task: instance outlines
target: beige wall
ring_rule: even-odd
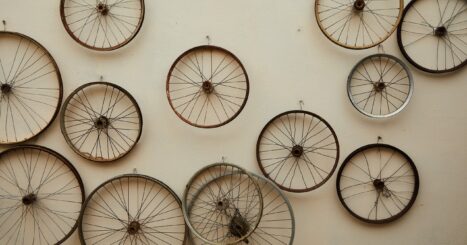
[[[335,191],[335,175],[322,187],[310,193],[299,196],[288,194],[296,215],[296,244],[467,244],[467,110],[467,68],[452,75],[436,76],[420,72],[411,66],[415,81],[415,93],[407,108],[395,117],[385,120],[372,120],[361,115],[351,106],[346,94],[346,78],[354,64],[367,55],[378,52],[376,48],[363,51],[352,51],[341,48],[328,41],[319,30],[314,17],[313,0],[147,0],[145,21],[139,35],[127,46],[115,52],[101,53],[89,50],[75,43],[65,31],[60,20],[58,0],[0,0],[0,17],[8,21],[8,30],[20,32],[31,36],[47,47],[58,63],[63,76],[65,96],[81,84],[97,80],[101,74],[105,80],[119,84],[133,94],[142,109],[144,121],[143,135],[138,145],[128,156],[115,163],[101,164],[91,162],[79,157],[68,147],[60,132],[58,119],[46,132],[33,142],[56,150],[68,158],[80,172],[88,193],[105,180],[121,173],[129,173],[136,167],[138,172],[153,176],[167,183],[179,194],[194,171],[225,156],[227,161],[240,165],[259,174],[255,156],[255,145],[259,132],[268,120],[277,114],[286,110],[299,108],[298,101],[304,100],[304,108],[322,116],[334,127],[340,142],[342,159],[359,146],[376,141],[377,136],[382,136],[384,142],[401,148],[411,156],[417,166],[421,179],[419,196],[411,210],[401,219],[391,224],[382,226],[367,225],[359,222],[348,214],[340,204]],[[250,78],[250,96],[245,108],[238,118],[221,128],[205,130],[192,127],[184,123],[172,112],[165,95],[165,79],[169,68],[177,56],[189,48],[206,43],[205,35],[210,35],[213,44],[226,48],[238,56],[245,66]],[[387,53],[402,57],[393,34],[383,45]],[[79,244],[76,232],[65,244]]]

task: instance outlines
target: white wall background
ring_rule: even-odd
[[[62,73],[65,96],[81,84],[98,80],[101,74],[106,80],[123,86],[136,98],[143,112],[144,125],[142,137],[137,146],[127,157],[111,164],[101,164],[88,161],[75,154],[67,145],[60,132],[58,119],[44,134],[32,142],[52,148],[67,157],[80,172],[88,193],[105,180],[119,174],[132,172],[135,167],[138,172],[153,176],[165,182],[181,196],[185,184],[194,171],[225,156],[228,161],[242,166],[256,173],[260,172],[255,159],[255,146],[258,134],[267,121],[277,114],[286,110],[299,108],[298,101],[304,99],[304,108],[322,116],[334,127],[340,142],[342,160],[355,149],[367,143],[375,143],[377,136],[382,136],[385,143],[393,144],[408,153],[416,163],[421,179],[419,195],[412,209],[401,219],[391,224],[379,226],[363,224],[346,212],[339,202],[335,189],[335,174],[322,188],[300,196],[288,194],[296,215],[296,244],[410,244],[467,245],[467,109],[467,68],[450,75],[435,76],[417,71],[411,66],[415,80],[415,93],[407,108],[395,117],[387,120],[372,120],[361,115],[351,106],[346,94],[346,78],[354,64],[367,55],[378,52],[376,48],[363,51],[349,51],[334,45],[321,34],[314,17],[314,0],[146,0],[146,16],[140,33],[129,45],[117,51],[105,53],[91,51],[74,42],[66,32],[60,20],[58,0],[0,0],[0,19],[7,20],[7,29],[29,35],[45,46],[55,58]],[[238,56],[245,66],[250,78],[250,97],[244,110],[234,121],[218,129],[198,129],[182,122],[171,110],[165,94],[165,80],[169,68],[177,56],[189,48],[206,43],[205,35],[210,35],[213,44],[226,48]],[[394,34],[384,44],[385,52],[402,58]],[[65,244],[80,244],[76,232]]]

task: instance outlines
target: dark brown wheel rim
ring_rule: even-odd
[[[257,161],[261,170],[266,177],[274,182],[282,189],[291,192],[305,192],[313,190],[324,184],[332,175],[337,165],[339,158],[339,146],[338,139],[330,124],[316,114],[307,111],[299,110],[294,110],[281,113],[270,120],[265,126],[259,135],[256,147],[256,151]]]
[[[126,174],[107,180],[96,188],[85,201],[79,222],[79,236],[82,244],[169,244],[173,245],[186,244],[188,230],[184,222],[180,199],[169,186],[156,179],[145,175],[135,174]]]
[[[124,46],[134,39],[140,30],[144,19],[145,9],[144,0],[98,0],[94,3],[83,0],[61,0],[60,5],[60,13],[62,22],[66,30],[71,37],[82,46],[95,50],[102,51],[108,51],[117,49]]]
[[[248,243],[250,235],[254,233],[260,223],[263,211],[263,201],[261,191],[257,182],[247,171],[235,165],[227,163],[216,163],[205,167],[200,170],[190,179],[184,192],[182,204],[185,220],[192,234],[204,242],[210,244],[235,244],[243,242]]]
[[[44,147],[33,145],[25,145],[13,147],[0,153],[0,244],[59,244],[65,241],[74,231],[77,227],[81,208],[85,198],[83,183],[77,171],[69,161],[56,152]]]
[[[37,136],[47,129],[56,117],[58,113],[62,98],[63,91],[61,74],[55,61],[49,52],[39,43],[26,35],[14,32],[0,31],[0,67],[1,71],[0,76],[0,121],[2,126],[0,129],[0,144],[14,144],[24,142]]]
[[[404,11],[402,16],[402,20],[397,30],[397,39],[400,51],[403,55],[412,65],[421,70],[430,73],[443,73],[455,71],[465,66],[467,62],[467,14],[465,2],[461,0],[422,1],[414,0],[409,2]],[[440,14],[434,15],[432,20],[427,17],[427,12],[431,13],[435,12]]]
[[[129,92],[117,85],[106,82],[91,82],[81,86],[71,93],[64,103],[60,118],[62,133],[68,144],[76,153],[85,158],[93,161],[104,162],[113,161],[121,158],[130,152],[138,142],[142,132],[142,127],[143,123],[141,111],[136,101]]]
[[[403,0],[378,1],[366,0],[315,0],[315,16],[319,27],[325,36],[334,43],[342,47],[350,49],[365,49],[373,47],[385,41],[395,30],[400,20],[404,4]]]
[[[344,207],[349,211],[351,215],[364,222],[379,224],[391,222],[399,218],[407,212],[413,204],[417,196],[419,187],[419,178],[417,170],[412,160],[408,155],[399,149],[393,146],[385,144],[369,144],[358,149],[353,152],[345,159],[338,172],[336,184],[337,192],[339,199]]]
[[[185,122],[193,126],[203,128],[213,128],[222,126],[228,123],[237,117],[243,109],[247,101],[249,93],[249,81],[248,76],[244,67],[238,58],[230,52],[222,48],[208,45],[193,48],[185,52],[177,58],[171,67],[167,76],[166,91],[169,103],[176,115]]]

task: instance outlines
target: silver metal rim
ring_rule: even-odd
[[[379,54],[374,54],[366,57],[359,61],[352,69],[348,77],[347,82],[347,93],[350,100],[354,108],[358,110],[361,113],[371,118],[388,118],[393,116],[397,114],[405,108],[409,102],[413,94],[414,86],[412,73],[408,67],[403,61],[396,57],[388,54],[378,53]],[[375,57],[385,57],[393,60],[397,63],[401,65],[407,74],[409,82],[409,89],[407,97],[403,104],[396,110],[388,114],[380,115],[369,113],[361,109],[356,103],[357,103],[351,93],[351,83],[352,77],[357,68],[364,62],[369,59]]]

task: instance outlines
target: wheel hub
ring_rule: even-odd
[[[104,116],[101,116],[95,120],[94,124],[97,129],[104,129],[108,128],[108,127],[110,124],[109,119]]]
[[[356,0],[354,3],[354,9],[360,11],[364,9],[365,5],[365,1],[363,0]]]
[[[25,205],[30,205],[34,203],[37,199],[37,196],[33,193],[29,193],[31,194],[25,195],[22,199],[22,203]]]
[[[249,233],[250,227],[246,219],[244,218],[240,215],[235,215],[231,220],[229,224],[229,232],[233,235],[240,238],[241,237],[243,237]]]
[[[298,157],[302,156],[303,152],[303,147],[299,145],[295,145],[295,147],[294,145],[291,152],[294,157]]]
[[[373,182],[373,184],[378,192],[384,191],[383,190],[385,187],[385,185],[383,181],[379,179],[375,179]]]
[[[377,93],[378,92],[382,92],[386,87],[385,83],[383,82],[376,82],[375,84],[374,82],[374,87]]]
[[[109,13],[109,9],[107,5],[103,3],[99,3],[96,8],[99,13],[103,15],[107,15]]]
[[[211,82],[209,81],[204,81],[202,85],[202,88],[205,93],[209,94],[213,92],[214,88]]]
[[[221,199],[223,200],[219,200],[216,204],[216,209],[220,211],[224,211],[227,210],[230,205],[230,203],[228,199]]]
[[[447,30],[446,27],[442,26],[438,26],[440,27],[435,28],[434,33],[435,36],[442,37],[446,35],[447,34]]]
[[[130,235],[134,235],[137,234],[140,229],[140,223],[136,221],[132,221],[128,226],[127,231]]]
[[[1,92],[4,94],[8,94],[10,93],[12,89],[11,85],[7,84],[2,84],[0,88]]]

